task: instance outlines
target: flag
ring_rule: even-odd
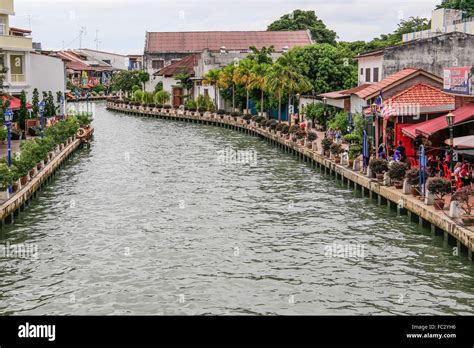
[[[381,113],[384,120],[386,120],[393,116],[394,116],[397,114],[397,110],[390,105],[385,105],[387,106],[384,106]]]

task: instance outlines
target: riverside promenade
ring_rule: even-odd
[[[221,117],[208,113],[201,115],[195,112],[169,109],[153,109],[121,104],[109,101],[106,109],[133,115],[158,118],[217,126],[243,132],[250,135],[258,136],[287,153],[293,154],[303,161],[342,182],[349,188],[360,191],[363,196],[370,197],[380,205],[386,205],[388,209],[394,209],[401,215],[408,215],[410,220],[416,222],[421,226],[431,230],[432,236],[440,235],[444,237],[445,246],[451,245],[456,247],[460,255],[466,255],[472,262],[474,247],[474,230],[466,227],[449,217],[446,211],[435,210],[433,206],[427,205],[414,196],[402,193],[402,191],[390,186],[386,186],[374,179],[368,177],[361,172],[353,170],[346,165],[337,163],[319,152],[287,139],[252,122],[248,123],[240,118],[236,120],[228,115]]]

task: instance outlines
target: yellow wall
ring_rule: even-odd
[[[0,13],[13,15],[14,13],[14,5],[13,0],[0,0]]]
[[[19,37],[13,36],[0,36],[0,47],[4,50],[13,50],[17,49],[23,51],[28,50],[32,50],[32,39],[30,38]]]

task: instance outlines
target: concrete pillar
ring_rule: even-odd
[[[449,216],[450,218],[455,219],[459,218],[461,215],[461,210],[459,207],[459,202],[455,201],[452,201],[450,205]]]
[[[411,192],[411,186],[406,179],[405,179],[403,183],[403,187],[402,192],[404,194],[410,194]]]
[[[444,231],[443,247],[447,248],[449,244],[448,241],[449,243],[449,236],[448,232]]]
[[[434,195],[432,193],[428,192],[427,196],[425,198],[425,204],[428,205],[433,205],[434,199]]]
[[[472,250],[468,248],[468,258],[471,262],[473,260],[472,251]]]
[[[434,237],[436,234],[436,226],[433,224],[430,225],[431,231],[431,235]]]
[[[456,240],[456,245],[458,252],[458,256],[461,256],[461,246],[462,246],[460,241],[458,240]]]

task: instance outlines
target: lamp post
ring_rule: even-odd
[[[8,150],[8,166],[11,167],[11,129],[13,117],[13,112],[11,108],[7,108],[4,113],[5,124],[7,128],[7,132]],[[12,193],[12,188],[10,185],[9,189],[9,193]]]
[[[454,121],[455,115],[451,112],[449,112],[446,116],[447,125],[449,126],[450,138],[450,148],[451,166],[451,170],[452,168],[453,163],[454,145]]]
[[[44,139],[44,118],[45,106],[45,102],[46,101],[42,100],[39,105],[40,119],[41,138],[42,139]]]
[[[299,104],[300,106],[299,100],[300,102],[300,95],[298,92],[296,95],[297,107],[299,122],[302,122],[303,121],[302,116],[301,114]]]
[[[61,108],[61,116],[63,117],[61,117],[64,121],[66,111],[65,108],[65,99],[63,95],[62,94],[60,98]]]

